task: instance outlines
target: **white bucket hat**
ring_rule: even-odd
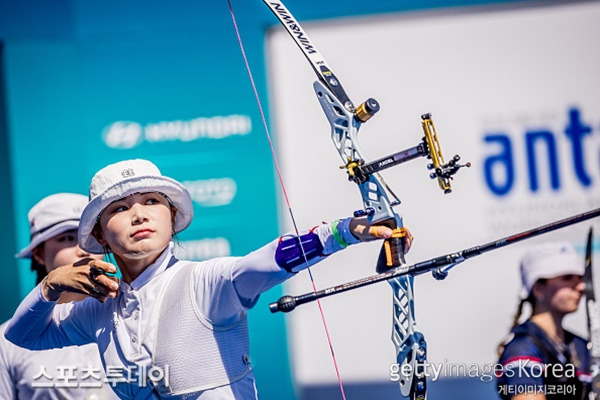
[[[78,228],[81,215],[88,201],[86,196],[78,194],[68,193],[58,193],[44,198],[40,201],[29,211],[28,216],[30,231],[30,243],[15,256],[18,258],[32,258],[32,250],[40,244],[51,238],[64,232]]]
[[[538,279],[549,279],[564,275],[584,275],[585,267],[583,257],[577,254],[573,245],[566,242],[559,242],[557,243],[545,243],[532,247],[522,258],[520,267],[522,282],[522,290],[521,297],[524,299],[528,297],[533,286]]]
[[[98,172],[92,179],[90,187],[89,202],[83,211],[81,218],[79,230],[79,245],[83,250],[94,253],[103,253],[103,248],[91,234],[99,216],[106,207],[113,202],[136,193],[159,192],[166,195],[171,203],[177,208],[174,224],[174,232],[177,233],[187,228],[191,223],[193,216],[193,207],[190,195],[186,188],[178,182],[162,175],[159,169],[150,161],[139,159],[124,161],[109,165]]]

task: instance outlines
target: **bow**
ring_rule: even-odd
[[[280,0],[263,0],[289,33],[310,64],[318,78],[313,85],[317,98],[331,126],[331,138],[344,164],[341,168],[346,169],[349,180],[357,184],[362,197],[363,209],[354,212],[355,217],[365,217],[369,224],[385,225],[393,229],[393,237],[384,241],[377,265],[377,271],[382,272],[404,264],[403,242],[406,234],[401,215],[392,208],[401,202],[378,172],[419,157],[429,157],[430,178],[437,179],[440,188],[446,193],[451,192],[450,180],[459,169],[470,164],[460,165],[458,155],[445,163],[430,113],[422,115],[423,140],[415,146],[367,163],[358,142],[358,132],[361,126],[380,110],[379,103],[371,97],[356,107],[351,101],[338,78],[333,72],[303,29]],[[389,281],[393,292],[393,323],[392,340],[395,346],[397,363],[405,371],[412,371],[400,383],[400,389],[403,396],[415,399],[424,399],[426,395],[426,383],[423,365],[426,359],[426,344],[423,334],[417,331],[414,313],[413,276],[405,276]],[[281,304],[279,310],[285,310],[287,305]]]
[[[426,383],[424,367],[426,359],[426,344],[423,334],[417,331],[414,313],[413,277],[430,271],[438,279],[444,279],[451,268],[467,259],[504,246],[574,224],[600,215],[600,208],[491,242],[410,265],[404,265],[403,240],[406,234],[401,217],[393,208],[401,202],[378,172],[419,157],[426,157],[432,161],[426,166],[431,170],[430,177],[437,180],[440,187],[445,193],[450,193],[452,176],[462,167],[469,167],[471,163],[459,164],[460,156],[454,156],[449,162],[445,162],[430,113],[421,116],[424,136],[416,146],[370,162],[363,157],[357,138],[360,127],[379,111],[379,103],[371,97],[357,107],[349,98],[338,79],[302,28],[280,0],[263,0],[283,25],[311,65],[318,78],[313,86],[320,104],[331,127],[331,138],[344,164],[349,179],[357,184],[363,201],[363,209],[355,211],[355,217],[365,217],[369,224],[379,224],[389,226],[394,232],[392,238],[385,240],[377,262],[376,275],[317,291],[309,268],[314,292],[298,296],[285,296],[270,305],[271,312],[289,312],[299,305],[325,297],[386,280],[390,283],[393,291],[393,323],[392,340],[396,348],[396,356],[399,369],[403,374],[399,382],[402,396],[417,400],[424,400],[426,396]],[[299,236],[274,152],[271,146],[277,171],[297,237]],[[321,307],[319,302],[319,307],[329,342],[343,399],[345,394]],[[254,88],[267,135],[271,143],[260,101]],[[252,76],[246,60],[246,66],[254,87]],[[238,38],[245,59],[243,47],[238,32]],[[232,18],[237,32],[237,27],[232,10]]]
[[[367,162],[360,148],[357,135],[360,127],[379,111],[379,103],[371,98],[357,106],[351,101],[340,82],[303,29],[290,12],[280,0],[263,0],[285,28],[305,56],[318,78],[313,85],[317,98],[331,126],[331,138],[344,164],[341,168],[346,169],[349,180],[357,184],[362,197],[363,209],[354,212],[355,217],[364,217],[370,225],[378,224],[390,227],[393,231],[392,237],[385,240],[377,263],[377,272],[381,273],[405,264],[403,249],[406,234],[401,215],[392,209],[401,202],[378,172],[419,157],[429,157],[430,178],[437,180],[440,187],[446,194],[451,192],[451,179],[460,168],[471,164],[459,165],[459,156],[455,156],[446,164],[430,113],[421,116],[424,135],[421,142],[415,146],[374,161]],[[393,323],[392,340],[395,346],[397,363],[403,371],[411,371],[399,381],[402,396],[422,400],[426,398],[426,382],[423,368],[426,358],[426,344],[423,334],[417,331],[414,313],[413,276],[408,275],[389,280],[393,293]],[[299,237],[276,160],[273,152],[280,181],[296,233]],[[280,301],[270,310],[274,311],[292,311],[284,301]],[[344,392],[331,342],[328,336],[343,399]],[[312,274],[309,270],[314,292],[317,293]],[[237,25],[230,5],[233,22],[237,32]],[[262,114],[262,108],[255,89],[255,93]],[[244,51],[238,32],[238,37],[243,55]],[[263,117],[266,133],[270,136]],[[327,327],[319,304],[326,331]],[[251,72],[246,64],[252,82]]]

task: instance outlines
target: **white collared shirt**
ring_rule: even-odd
[[[103,304],[92,298],[73,304],[59,304],[45,300],[39,284],[20,305],[13,318],[6,335],[11,341],[30,348],[45,349],[75,344],[80,345],[96,341],[108,380],[125,372],[140,372],[144,367],[147,372],[152,368],[152,350],[154,346],[160,305],[159,294],[177,269],[178,261],[173,254],[172,241],[158,259],[129,284],[121,282],[118,298],[108,300]],[[260,294],[294,275],[278,266],[274,255],[280,239],[277,239],[244,257],[224,257],[196,263],[193,274],[198,308],[204,317],[214,325],[228,324],[238,319],[255,304]],[[241,380],[228,385],[198,393],[185,399],[215,400],[220,399],[257,399],[253,376],[250,372]],[[152,385],[132,378],[128,383],[116,383],[117,394],[123,399],[155,399],[160,398]],[[330,224],[324,224],[315,229],[328,255],[342,248],[332,237]],[[309,262],[313,264],[326,257],[319,256]]]

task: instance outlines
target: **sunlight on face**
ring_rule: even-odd
[[[172,211],[169,203],[164,196],[156,192],[137,193],[111,203],[101,214],[100,221],[102,236],[99,240],[102,245],[108,245],[115,256],[121,259],[126,263],[130,260],[142,261],[147,265],[151,264],[168,245],[172,236]]]
[[[77,229],[73,229],[57,235],[45,241],[41,252],[37,252],[36,260],[46,267],[47,273],[60,266],[74,263],[84,258],[89,257],[101,259],[103,255],[92,255],[82,250],[78,245]]]

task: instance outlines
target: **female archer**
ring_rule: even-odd
[[[218,258],[202,262],[180,261],[174,255],[172,237],[190,224],[193,214],[189,192],[178,182],[162,175],[155,165],[146,160],[129,160],[107,166],[95,175],[90,186],[90,200],[83,212],[79,228],[80,247],[89,252],[111,251],[122,274],[122,282],[106,274],[116,272],[116,266],[99,260],[89,260],[83,265],[67,265],[53,271],[27,297],[16,312],[6,333],[8,339],[22,346],[39,349],[96,342],[108,377],[122,373],[112,383],[117,394],[124,399],[184,398],[189,399],[256,399],[257,395],[250,363],[246,312],[255,305],[260,294],[291,277],[301,270],[354,243],[392,236],[391,229],[381,226],[370,226],[362,220],[349,218],[329,224],[322,224],[301,234],[301,247],[296,237],[283,236],[244,257]],[[55,304],[63,292],[83,293],[95,298],[74,304]],[[408,233],[405,243],[405,251],[410,247],[412,239]]]
[[[100,358],[96,346],[92,344],[79,347],[73,346],[40,352],[27,350],[16,346],[5,339],[3,334],[8,323],[0,325],[0,400],[97,400],[116,399],[115,393],[105,384]],[[78,245],[77,230],[81,214],[87,203],[87,197],[79,194],[67,193],[58,193],[44,198],[29,211],[30,243],[17,254],[18,258],[31,259],[31,266],[36,275],[37,283],[41,282],[48,274],[62,265],[74,263],[84,258],[91,259],[102,259],[102,254],[91,254],[81,249]],[[84,300],[85,295],[65,292],[59,299],[59,303]]]
[[[523,285],[521,299],[511,332],[500,348],[501,355],[499,362],[502,366],[503,370],[498,379],[498,390],[503,399],[523,400],[566,399],[587,399],[589,388],[589,352],[587,348],[587,341],[563,328],[562,323],[564,316],[577,310],[585,286],[583,282],[584,261],[569,243],[546,243],[532,248],[522,259],[520,268]],[[524,323],[518,324],[524,303],[530,303],[532,310],[532,316]]]

